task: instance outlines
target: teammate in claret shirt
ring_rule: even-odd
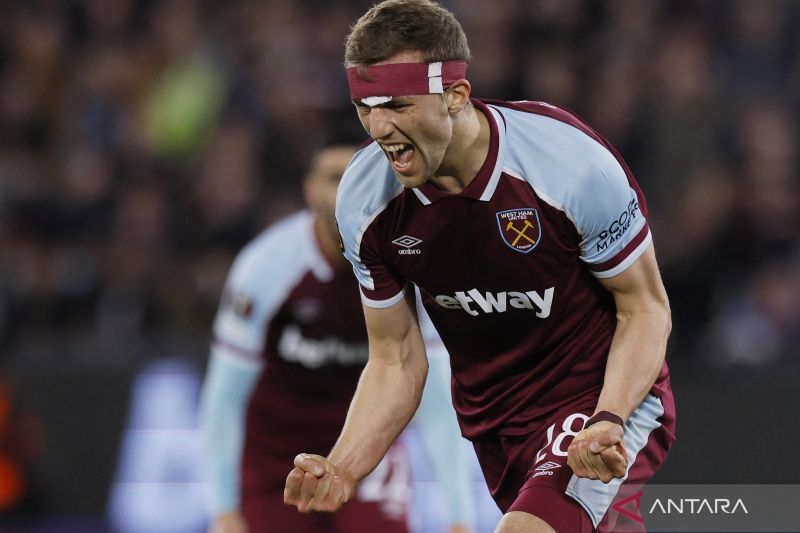
[[[507,102],[472,99],[466,72],[470,54],[462,28],[450,12],[428,0],[389,0],[373,7],[355,24],[347,40],[345,61],[352,99],[362,123],[374,142],[360,150],[348,166],[337,196],[336,216],[345,252],[359,281],[370,342],[369,358],[337,444],[327,456],[300,454],[286,482],[286,502],[300,509],[335,510],[354,497],[354,483],[371,471],[414,412],[425,380],[426,363],[409,286],[419,286],[424,305],[451,355],[453,400],[463,434],[473,442],[491,494],[504,514],[496,531],[601,531],[621,526],[621,514],[608,512],[615,498],[648,480],[664,461],[674,439],[675,415],[664,352],[671,325],[668,300],[657,267],[644,197],[628,167],[609,143],[571,112],[540,102]],[[623,527],[641,527],[635,519]]]
[[[333,447],[368,355],[366,330],[356,281],[341,252],[333,214],[336,190],[344,169],[359,145],[353,133],[343,131],[329,139],[326,147],[317,152],[304,186],[308,208],[277,223],[244,248],[231,268],[214,326],[214,343],[202,394],[201,409],[206,461],[211,476],[213,521],[209,530],[215,533],[320,533],[407,532],[411,482],[408,458],[402,446],[394,444],[377,468],[359,484],[351,505],[337,513],[301,515],[283,502],[284,480],[298,449],[324,455]],[[428,447],[453,449],[464,441],[455,428],[427,430],[422,423],[421,434]],[[448,509],[453,531],[470,532],[470,509],[452,498]],[[451,476],[439,479],[446,492],[469,495],[469,476]],[[431,406],[426,419],[447,420],[455,416],[449,404]],[[432,462],[450,461],[468,469],[470,457],[454,451],[448,458],[431,455]],[[446,384],[432,382],[431,386],[446,390]]]

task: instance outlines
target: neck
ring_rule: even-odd
[[[314,233],[321,252],[330,265],[335,268],[339,267],[345,264],[346,260],[342,253],[339,242],[339,238],[335,228],[323,222],[317,214],[314,220]]]
[[[488,155],[490,143],[490,129],[487,117],[470,103],[464,110],[453,116],[453,137],[445,153],[443,161],[432,180],[440,189],[456,194],[460,192],[470,184],[480,170]]]

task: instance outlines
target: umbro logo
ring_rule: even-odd
[[[398,238],[392,241],[392,243],[396,244],[405,248],[411,248],[416,246],[422,242],[421,239],[407,235]]]
[[[553,470],[562,466],[558,464],[553,462],[547,462],[535,468],[535,472],[532,477],[546,476],[550,476],[554,475]]]
[[[420,255],[422,250],[415,248],[422,243],[422,240],[412,236],[404,235],[392,241],[392,243],[404,248],[397,250],[398,254],[403,255]]]

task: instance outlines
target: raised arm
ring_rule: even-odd
[[[664,361],[667,341],[671,328],[671,313],[666,293],[660,277],[652,243],[637,261],[623,272],[613,277],[600,280],[602,285],[612,293],[616,304],[617,325],[607,361],[603,385],[595,412],[610,412],[625,421],[642,401],[655,382]],[[627,462],[622,441],[624,427],[610,421],[599,421],[577,434],[569,450],[569,463],[577,476],[608,481],[613,477],[622,477],[626,471]]]
[[[428,365],[412,299],[405,298],[390,307],[379,309],[365,306],[364,311],[369,338],[370,355],[350,406],[343,430],[328,458],[301,453],[295,458],[295,467],[287,477],[284,499],[287,504],[296,506],[300,512],[319,511],[335,511],[354,496],[356,484],[376,467],[390,446],[412,417],[419,404],[427,373]]]

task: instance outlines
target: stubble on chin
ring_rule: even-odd
[[[419,177],[410,177],[399,175],[395,172],[395,177],[404,187],[408,189],[415,188],[419,187],[429,180]]]

